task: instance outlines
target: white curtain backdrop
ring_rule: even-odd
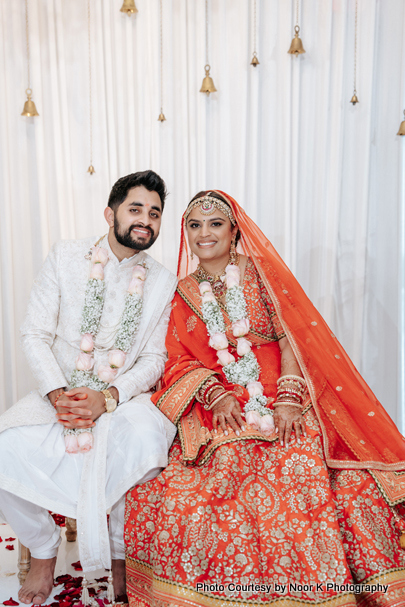
[[[87,174],[90,158],[87,0],[29,0],[32,94],[40,116],[28,119],[21,116],[27,83],[24,1],[0,0],[0,248],[1,252],[0,311],[0,412],[35,386],[19,346],[19,329],[34,278],[53,241],[106,233],[103,211],[111,186],[119,176],[152,167],[166,180],[170,194],[164,214],[162,233],[151,253],[174,271],[176,264],[180,216],[191,195],[204,188],[221,188],[236,198],[273,242],[398,425],[402,427],[404,376],[403,324],[404,302],[404,139],[396,136],[405,103],[405,4],[403,0],[358,0],[358,106],[352,107],[355,0],[302,0],[300,7],[301,36],[307,53],[297,58],[287,54],[293,32],[295,9],[293,0],[257,0],[258,68],[250,66],[253,47],[253,0],[209,0],[209,61],[217,92],[208,98],[199,92],[206,62],[205,41],[205,0],[163,0],[163,108],[167,122],[157,122],[160,108],[159,0],[136,0],[139,12],[135,18],[120,13],[121,0],[90,0],[92,16],[93,152],[94,176]]]

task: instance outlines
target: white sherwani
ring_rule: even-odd
[[[26,319],[22,328],[22,345],[39,388],[22,399],[0,417],[0,488],[32,503],[63,515],[77,519],[80,559],[85,572],[104,567],[109,568],[111,559],[106,517],[106,510],[114,505],[131,486],[154,475],[167,464],[167,454],[176,429],[150,400],[150,391],[162,375],[166,358],[165,339],[170,312],[170,303],[176,287],[176,277],[143,251],[119,263],[110,248],[105,236],[99,244],[109,251],[109,260],[105,268],[105,299],[99,332],[95,340],[95,373],[99,365],[108,363],[108,350],[113,347],[134,265],[143,261],[147,269],[141,322],[134,343],[113,383],[120,395],[119,407],[111,414],[104,413],[97,421],[94,431],[94,447],[88,453],[72,455],[65,452],[62,426],[56,422],[55,411],[46,395],[53,390],[68,385],[80,348],[80,327],[86,286],[92,264],[85,257],[96,239],[59,242],[52,248],[33,286]]]

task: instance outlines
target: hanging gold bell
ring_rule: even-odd
[[[126,12],[128,16],[131,16],[131,14],[135,14],[139,11],[136,7],[135,2],[134,0],[124,0],[122,7],[121,6],[120,12]]]
[[[23,111],[21,114],[22,116],[31,117],[35,116],[39,116],[34,101],[31,100],[32,92],[32,91],[29,87],[26,91],[27,96],[27,100],[24,105]]]
[[[294,54],[296,55],[305,53],[306,51],[304,50],[302,41],[299,37],[299,33],[300,29],[298,25],[296,25],[295,28],[295,36],[292,40],[290,47],[288,51],[289,54]]]
[[[206,64],[204,70],[205,68],[205,76],[202,83],[202,88],[201,86],[200,92],[205,93],[208,95],[211,93],[216,92],[217,90],[214,85],[213,80],[210,76],[210,65]]]
[[[255,67],[260,64],[259,60],[258,59],[257,54],[255,51],[253,54],[252,62],[251,60],[251,65]]]
[[[158,118],[158,122],[159,120],[162,124],[162,122],[166,121],[165,114],[164,116],[162,109],[161,112]]]
[[[88,169],[87,172],[91,175],[93,175],[95,172],[94,166],[91,164]]]
[[[353,105],[357,105],[355,104],[359,103],[359,101],[357,95],[355,90],[354,93],[350,101]]]
[[[404,112],[404,119],[401,123],[397,135],[401,136],[405,136],[405,109]]]

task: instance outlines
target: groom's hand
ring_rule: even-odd
[[[91,417],[92,409],[87,408],[87,404],[82,402],[85,399],[71,398],[64,393],[59,396],[55,407],[57,414],[57,421],[66,427],[71,429],[78,428],[89,428],[95,425]]]
[[[66,397],[68,397],[73,405],[72,410],[73,413],[78,412],[83,419],[91,419],[93,422],[106,412],[105,403],[105,397],[103,393],[86,387],[79,387],[64,393]],[[119,401],[119,391],[114,387],[110,387],[109,390],[115,400]]]

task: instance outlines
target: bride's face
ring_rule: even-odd
[[[189,244],[192,252],[199,257],[200,261],[211,261],[224,259],[225,264],[229,256],[229,252],[233,236],[237,233],[237,225],[233,229],[229,219],[220,211],[216,209],[212,215],[201,214],[200,207],[195,207],[188,217],[186,226]]]

